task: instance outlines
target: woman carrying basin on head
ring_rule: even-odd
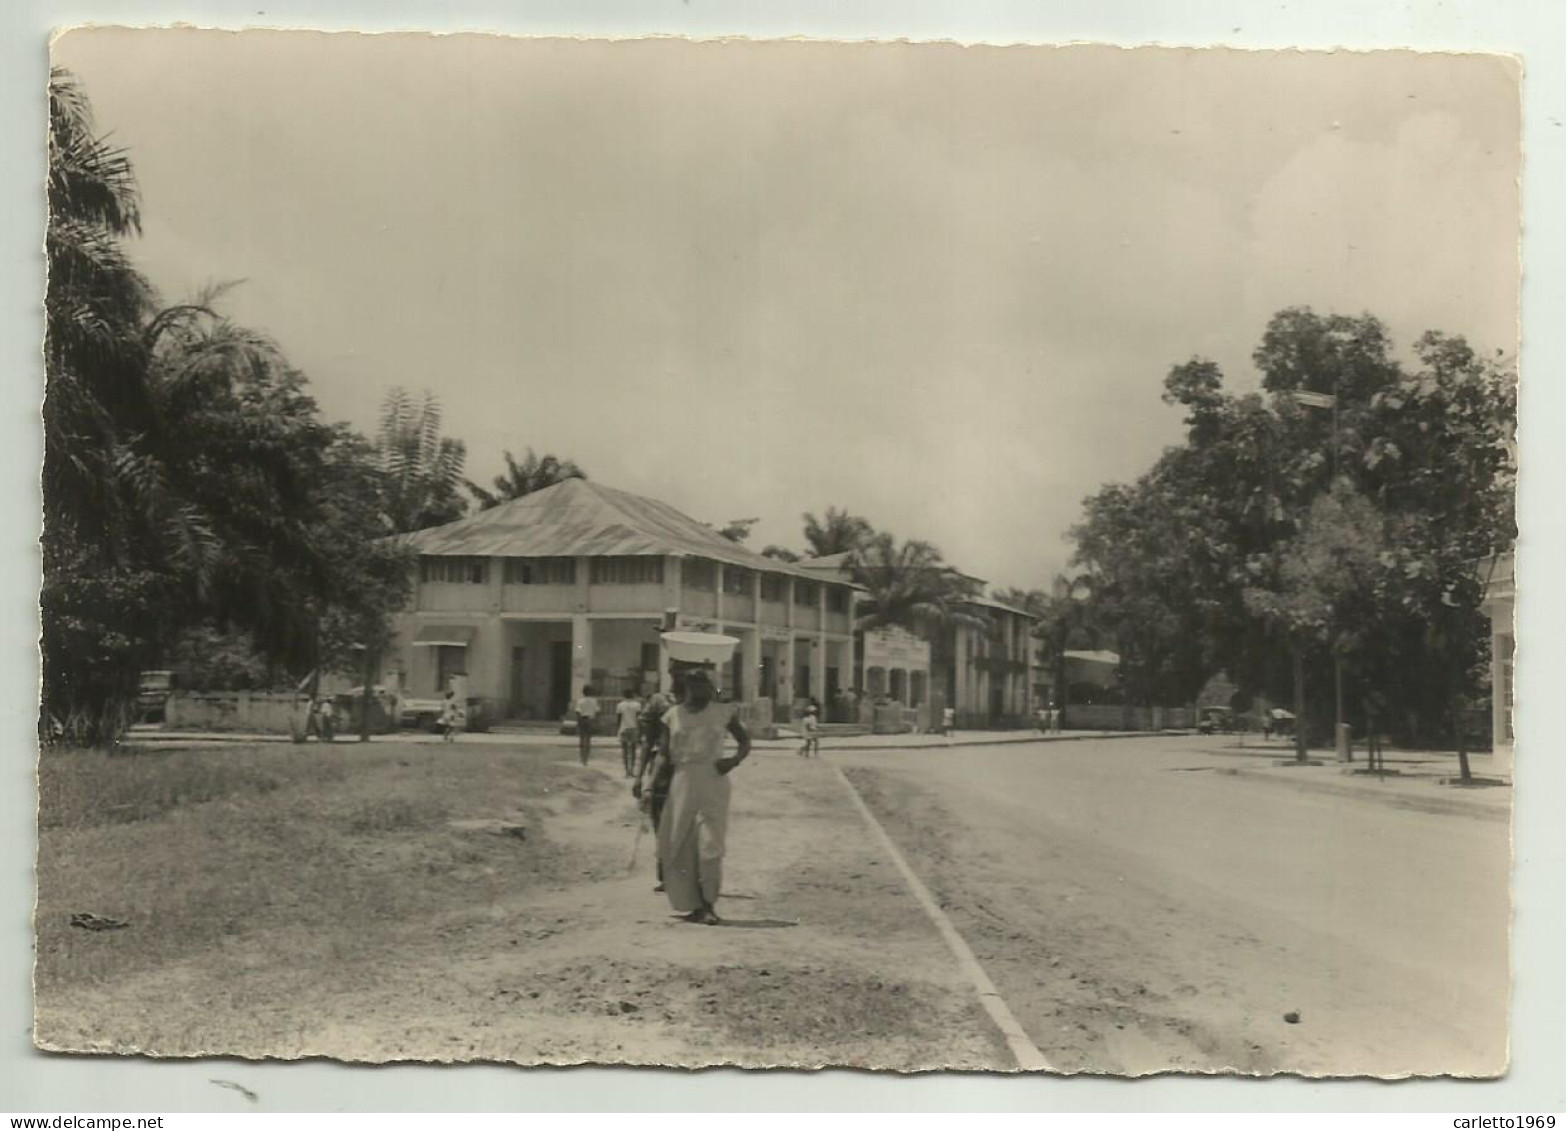
[[[684,674],[684,698],[664,715],[666,750],[674,772],[658,829],[658,847],[666,893],[673,909],[693,922],[715,924],[721,921],[714,910],[721,890],[731,790],[728,774],[751,754],[750,736],[738,719],[735,705],[717,703],[711,671],[699,666]],[[732,735],[739,747],[734,755],[724,756],[725,735]]]

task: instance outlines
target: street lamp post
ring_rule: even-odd
[[[1334,372],[1331,394],[1303,393],[1295,392],[1295,400],[1302,405],[1319,408],[1331,408],[1332,418],[1329,446],[1331,477],[1329,488],[1337,482],[1339,468],[1340,404],[1338,373]],[[1334,677],[1334,749],[1343,760],[1352,761],[1352,747],[1343,737],[1344,717],[1344,696],[1342,659],[1335,623],[1330,644],[1332,653]],[[1296,728],[1300,727],[1302,720],[1296,719]]]

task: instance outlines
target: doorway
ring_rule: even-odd
[[[508,715],[512,718],[525,717],[525,689],[524,678],[526,647],[518,645],[512,647],[508,691]]]
[[[571,694],[572,643],[569,639],[551,642],[550,651],[549,718],[556,719],[565,717],[571,705]]]

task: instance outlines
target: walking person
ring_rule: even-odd
[[[819,756],[820,748],[820,725],[816,705],[808,706],[804,717],[801,722],[803,742],[798,752],[801,757]]]
[[[635,768],[632,796],[638,800],[647,816],[655,838],[667,800],[673,776],[673,765],[669,758],[662,719],[672,703],[662,692],[656,692],[648,698],[642,717],[642,738]],[[656,854],[656,893],[665,891],[662,857]]]
[[[440,719],[443,743],[454,743],[458,733],[462,728],[465,722],[463,705],[459,703],[454,690],[448,690],[443,701]]]
[[[616,706],[619,742],[621,746],[624,769],[627,778],[634,776],[637,760],[637,752],[639,733],[639,722],[642,709],[642,705],[633,688],[627,687],[620,702]]]
[[[599,705],[594,687],[586,685],[575,705],[576,725],[581,765],[585,767],[589,760],[594,723],[599,710]]]
[[[666,893],[673,909],[691,922],[713,925],[721,922],[714,908],[721,891],[731,791],[730,772],[750,756],[751,739],[732,706],[717,703],[711,673],[701,667],[686,674],[684,699],[665,714],[665,741],[672,772],[668,799],[658,824],[658,847]],[[734,756],[723,755],[725,734],[733,736],[739,748]]]
[[[330,743],[334,740],[335,728],[335,719],[334,710],[330,697],[319,694],[314,701],[313,709],[314,723],[318,738],[322,742]]]

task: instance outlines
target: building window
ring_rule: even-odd
[[[834,585],[827,590],[827,605],[829,613],[838,614],[848,614],[850,604],[850,590]]]
[[[714,590],[716,586],[716,564],[710,560],[691,558],[685,558],[682,564],[682,586],[698,590]]]
[[[420,558],[420,581],[426,583],[486,584],[488,575],[488,559],[481,557],[440,557],[426,556]]]
[[[596,557],[591,560],[590,579],[592,584],[661,584],[663,580],[663,558],[658,556],[621,556],[617,557]]]
[[[763,574],[761,579],[760,594],[762,601],[780,602],[784,601],[785,580],[783,576],[775,574]]]
[[[812,607],[816,605],[818,598],[818,585],[813,582],[796,580],[794,587],[794,602],[795,606]]]
[[[725,565],[723,573],[723,592],[727,594],[742,595],[750,595],[753,573],[745,568],[731,565]]]
[[[556,557],[524,558],[513,557],[505,559],[504,580],[506,584],[519,585],[574,585],[576,580],[576,559],[572,557]]]

